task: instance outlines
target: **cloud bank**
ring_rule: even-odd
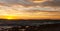
[[[50,0],[37,4],[35,4],[26,0],[0,0],[0,3],[3,3],[8,5],[13,4],[17,4],[28,5],[39,5],[46,6],[50,6],[59,7],[60,5],[60,0],[54,0],[50,1]]]
[[[60,7],[60,0],[54,0],[50,1],[47,1],[42,3],[41,5],[46,6],[58,7]]]
[[[33,5],[35,4],[26,0],[0,0],[0,3],[3,3],[7,5],[17,4],[26,5]]]

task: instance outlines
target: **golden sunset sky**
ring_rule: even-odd
[[[0,0],[0,19],[51,19],[55,20],[56,19],[60,19],[60,7],[59,0],[37,0],[39,1],[35,0],[27,0],[29,1],[25,0],[27,1],[23,0]]]

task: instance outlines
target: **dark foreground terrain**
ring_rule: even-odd
[[[5,20],[1,19],[0,20],[0,31],[60,31],[60,20],[46,20],[48,19],[44,20],[9,20],[3,19]]]

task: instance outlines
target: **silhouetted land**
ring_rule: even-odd
[[[4,29],[4,28],[0,31],[8,31],[6,30],[11,31],[24,31],[22,30],[27,31],[60,31],[60,24],[45,24],[45,25],[33,26],[25,27],[27,26],[14,26],[10,28],[5,29],[7,28]],[[3,26],[2,25],[2,27],[3,27]]]
[[[8,31],[6,30],[11,31],[23,31],[23,29],[26,29],[24,31],[60,31],[60,20],[53,20],[49,19],[39,20],[30,20],[32,19],[28,20],[22,20],[24,19],[15,20],[10,20],[4,19],[0,19],[0,31]],[[10,29],[9,27],[10,25]],[[29,27],[26,27],[27,26]]]
[[[60,20],[53,20],[49,19],[37,20],[36,19],[34,20],[30,19],[30,20],[18,19],[20,20],[10,20],[4,19],[0,19],[0,26],[29,26],[27,25],[32,26],[37,26],[47,24],[60,24]]]

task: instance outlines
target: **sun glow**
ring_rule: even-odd
[[[40,12],[36,13],[32,13],[34,14],[29,13],[25,13],[17,15],[6,15],[0,16],[0,18],[5,19],[9,19],[7,20],[15,19],[13,20],[18,19],[60,19],[60,16],[58,12]]]
[[[6,19],[13,19],[15,17],[11,16],[7,16]]]

